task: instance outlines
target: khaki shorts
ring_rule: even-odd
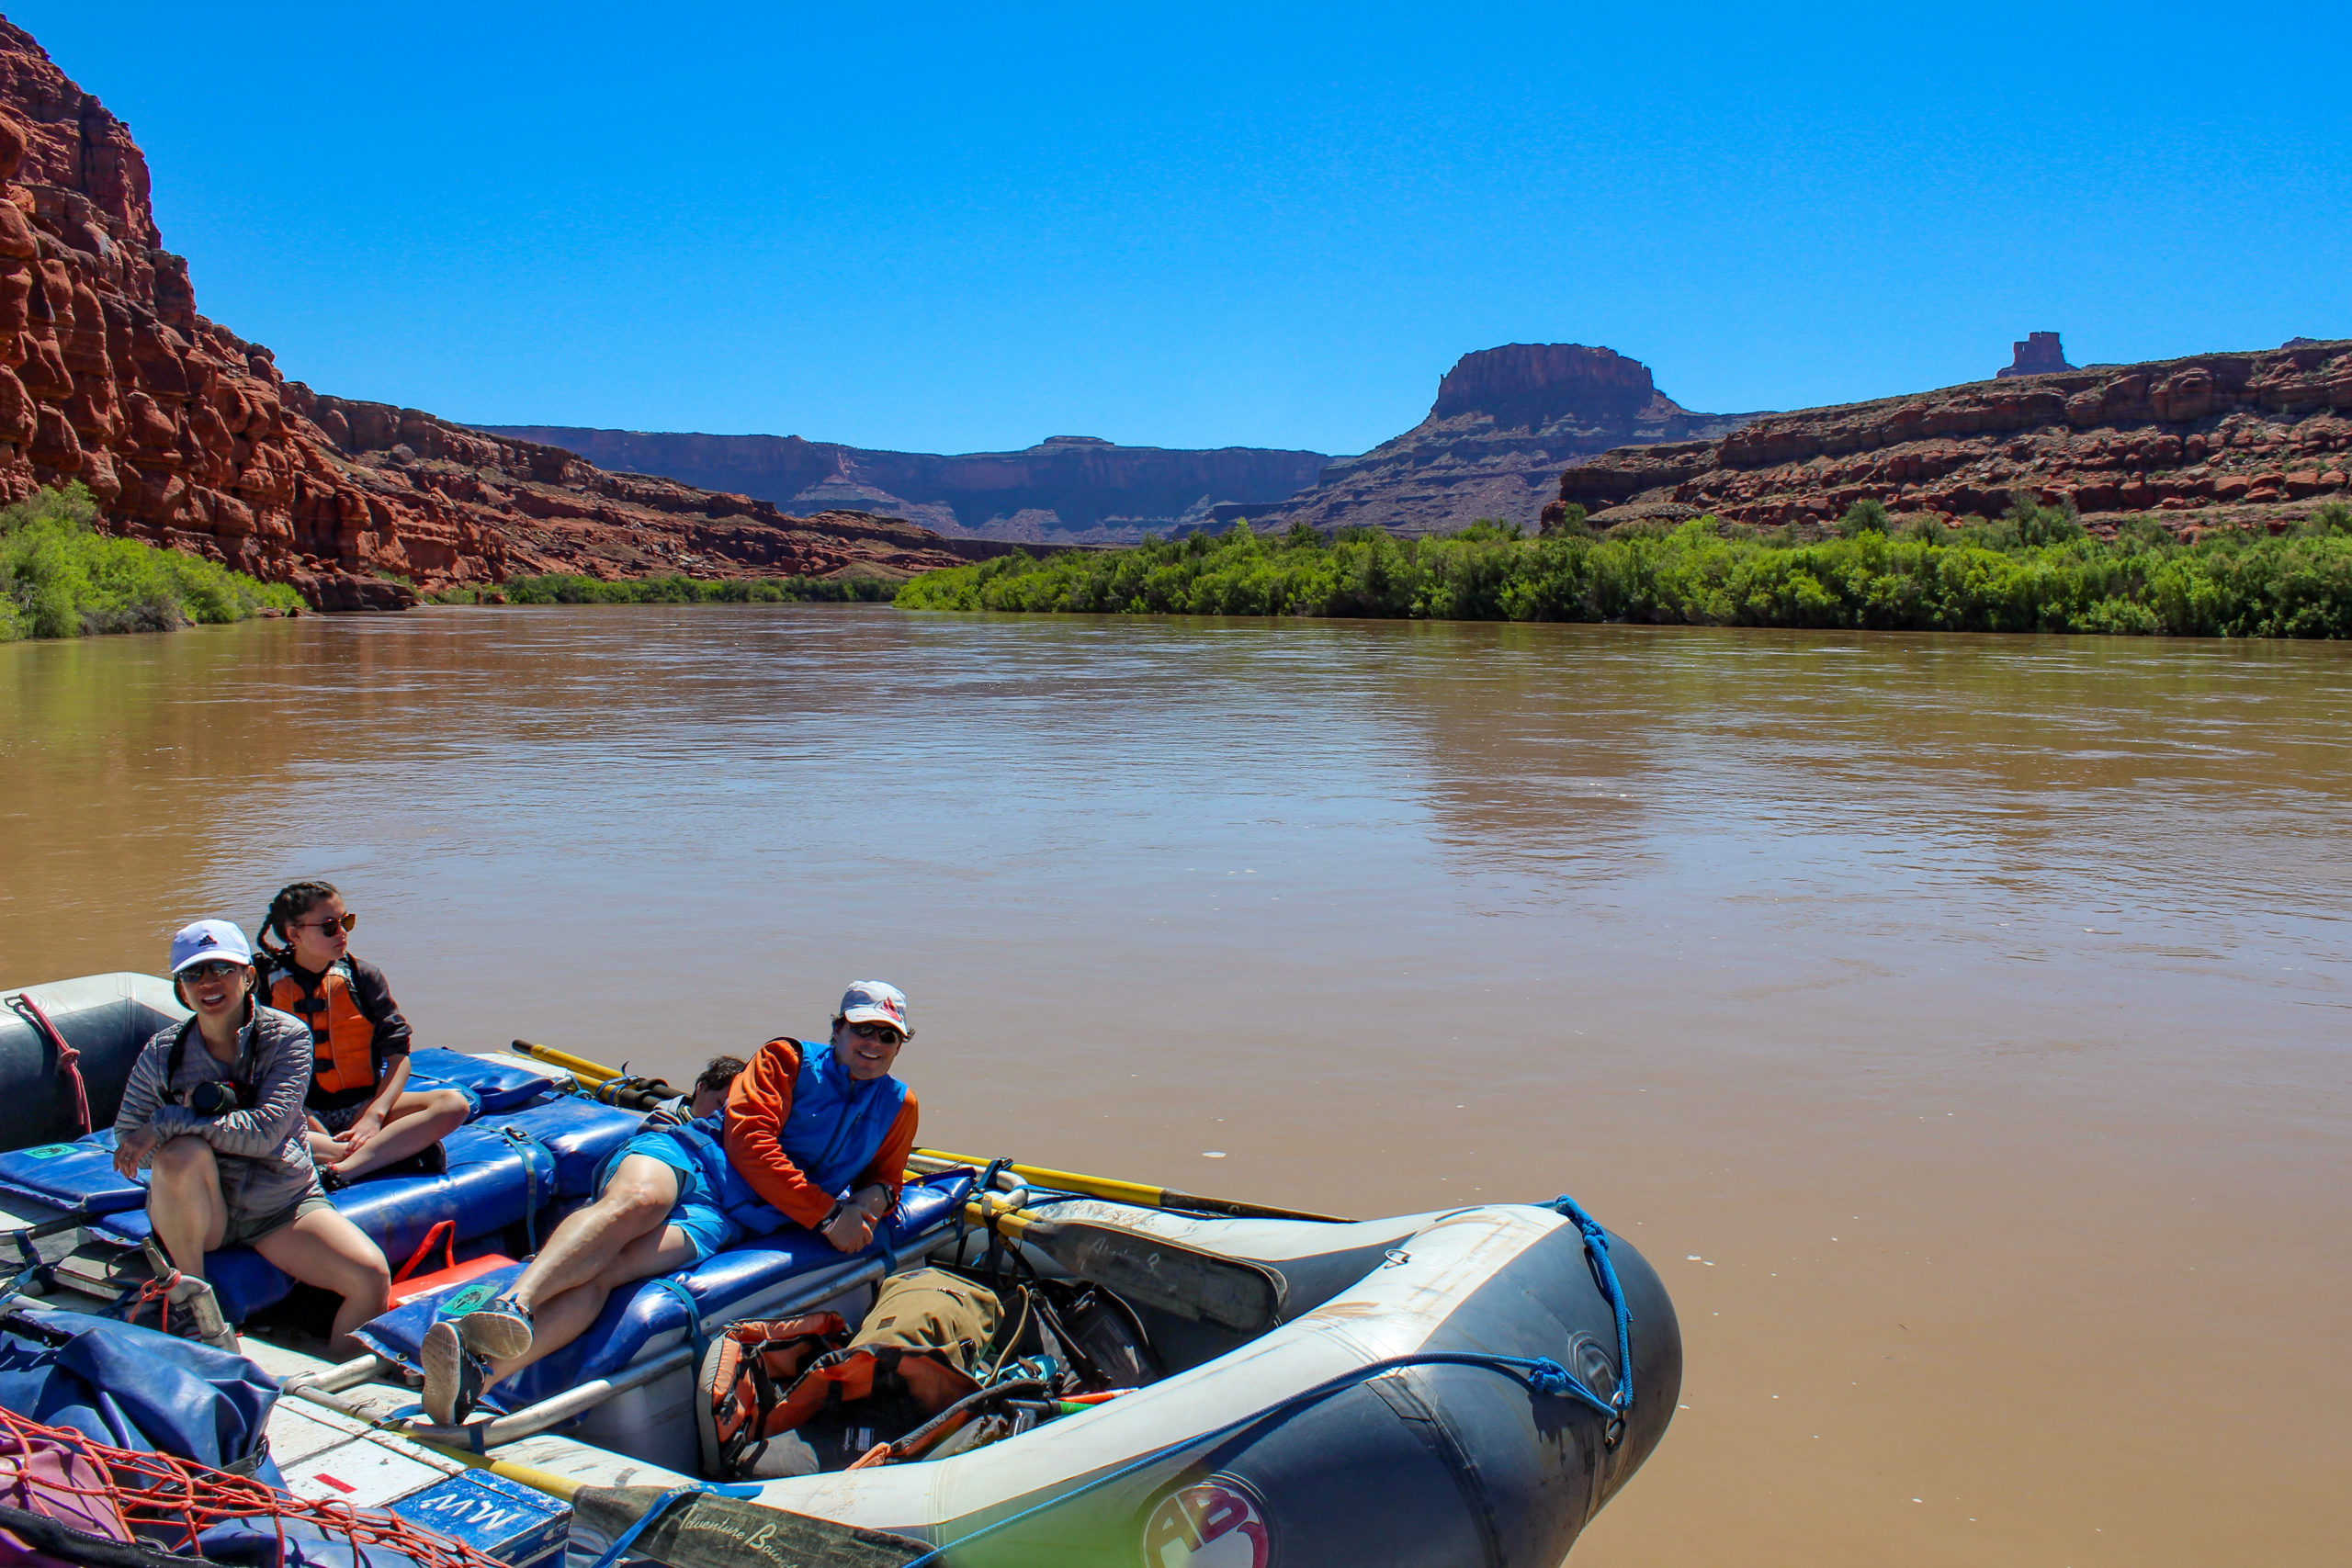
[[[260,1216],[242,1216],[232,1213],[225,1228],[220,1248],[249,1245],[272,1234],[315,1212],[332,1210],[334,1206],[323,1195],[312,1192],[304,1195],[287,1206]]]

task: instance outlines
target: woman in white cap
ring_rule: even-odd
[[[298,1019],[254,1002],[252,953],[242,930],[227,920],[198,920],[175,934],[170,967],[178,996],[196,1016],[155,1033],[134,1061],[115,1124],[117,1168],[128,1177],[145,1165],[152,1170],[147,1208],[155,1235],[185,1281],[202,1282],[207,1252],[249,1245],[287,1275],[341,1295],[330,1351],[340,1359],[358,1352],[350,1331],[388,1309],[390,1276],[381,1249],[325,1199],[309,1151],[304,1100],[311,1080],[311,1032]]]

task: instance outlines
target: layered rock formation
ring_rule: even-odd
[[[1149,533],[1182,533],[1209,519],[1218,503],[1247,508],[1275,502],[1311,484],[1332,458],[1316,452],[1238,447],[1193,450],[1119,446],[1097,437],[1055,436],[1023,451],[946,456],[868,449],[786,436],[648,433],[573,427],[500,425],[480,427],[491,434],[565,447],[608,469],[653,474],[756,496],[787,507],[849,507],[906,518],[946,536],[1049,543],[1129,543]]]
[[[1453,531],[1485,517],[1534,525],[1564,464],[1629,443],[1679,442],[1725,435],[1757,416],[1706,414],[1686,410],[1655,388],[1649,368],[1608,348],[1569,344],[1512,344],[1465,355],[1442,380],[1429,416],[1417,427],[1356,457],[1341,459],[1325,469],[1316,486],[1279,506],[1248,513],[1255,526],[1305,522],[1319,529],[1367,525],[1410,536]]]
[[[419,412],[320,397],[281,376],[269,351],[198,315],[185,260],[161,249],[144,161],[127,127],[62,73],[28,33],[0,20],[0,499],[21,500],[40,485],[81,480],[98,499],[110,526],[130,536],[209,556],[260,577],[291,582],[323,608],[399,607],[415,597],[400,576],[422,585],[497,581],[518,571],[582,570],[607,576],[688,568],[707,575],[912,571],[990,551],[876,517],[794,518],[750,499],[599,471],[562,450],[464,431]]]
[[[1980,382],[1916,396],[1763,416],[1722,439],[1624,448],[1565,470],[1551,517],[1570,502],[1585,505],[1599,526],[1644,518],[1679,520],[1711,512],[1730,522],[1760,525],[1823,526],[1859,499],[1876,499],[1896,513],[1997,517],[2022,490],[2047,504],[2074,504],[2098,531],[2131,514],[2150,513],[2181,529],[2225,525],[2285,528],[2323,501],[2352,499],[2352,340]]]

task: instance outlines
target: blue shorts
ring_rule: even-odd
[[[637,1134],[611,1156],[598,1176],[597,1193],[599,1197],[624,1158],[635,1155],[652,1158],[672,1168],[677,1175],[678,1197],[665,1223],[681,1230],[695,1247],[695,1266],[741,1239],[741,1230],[731,1223],[719,1203],[718,1195],[703,1159],[683,1139],[696,1135],[680,1127]]]
[[[722,1204],[721,1186],[729,1177],[725,1155],[716,1141],[695,1125],[688,1125],[638,1133],[611,1156],[598,1174],[596,1190],[599,1197],[624,1158],[635,1154],[650,1157],[672,1168],[677,1175],[678,1197],[665,1223],[681,1230],[695,1248],[690,1268],[752,1236],[769,1234],[789,1222],[753,1198],[744,1203],[740,1177],[735,1179],[739,1201],[738,1210],[767,1223],[748,1225],[738,1221]]]

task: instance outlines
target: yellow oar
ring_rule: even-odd
[[[1018,1164],[1005,1168],[1021,1179],[1058,1190],[1144,1207],[1236,1218],[1265,1218],[1331,1223],[1352,1223],[1336,1216],[1201,1196],[1173,1189]],[[515,1052],[562,1068],[598,1087],[622,1076],[615,1069],[548,1046],[516,1039],[510,1045]],[[982,1158],[928,1149],[917,1149],[912,1157],[944,1166],[967,1165],[984,1168],[989,1162]]]
[[[1143,1207],[1236,1218],[1267,1218],[1340,1224],[1352,1223],[1336,1216],[1200,1196],[1177,1190],[1014,1163],[1004,1168],[1023,1180],[1058,1190],[1073,1192]],[[989,1162],[978,1157],[927,1149],[917,1149],[912,1157],[942,1166],[969,1166],[984,1168]]]
[[[510,1042],[510,1049],[533,1059],[561,1068],[599,1091],[596,1097],[609,1103],[626,1103],[632,1109],[650,1110],[678,1095],[662,1080],[656,1078],[626,1079],[619,1071],[551,1047],[519,1039]]]

